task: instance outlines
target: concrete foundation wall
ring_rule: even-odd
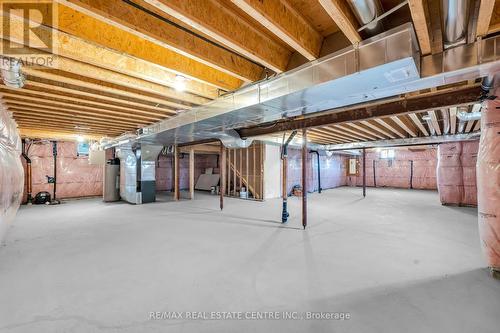
[[[266,144],[265,148],[264,171],[264,199],[278,198],[281,197],[281,183],[282,179],[281,164],[281,150],[280,146],[274,145]]]
[[[103,166],[99,165],[89,165],[87,156],[77,156],[77,142],[59,141],[57,144],[57,198],[72,198],[94,196],[98,196],[102,195]],[[32,195],[34,199],[36,194],[42,191],[48,191],[52,197],[53,190],[53,185],[47,182],[47,175],[53,177],[54,175],[53,169],[54,165],[51,142],[44,142],[31,145],[28,155],[32,162]],[[27,201],[26,182],[24,188],[23,202]],[[23,166],[26,173],[26,165],[23,159]]]

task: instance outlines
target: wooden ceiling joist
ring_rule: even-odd
[[[428,111],[428,115],[430,118],[430,122],[434,130],[434,131],[437,135],[441,135],[441,129],[436,115],[435,111]]]
[[[392,133],[390,132],[382,126],[375,122],[366,120],[361,120],[360,123],[378,132],[383,134],[385,136],[392,139],[394,139],[397,137]]]
[[[348,5],[344,0],[318,0],[322,6],[339,28],[349,40],[353,44],[359,43],[362,39],[360,35],[357,30],[359,24],[351,10]]]
[[[74,140],[77,134],[83,138],[89,140],[100,140],[102,137],[102,135],[91,134],[83,132],[75,133],[75,130],[49,130],[51,131],[36,129],[24,128],[20,128],[19,130],[21,137],[26,138],[44,138],[58,140]]]
[[[411,136],[413,137],[417,137],[417,131],[414,125],[404,116],[392,116],[391,119],[401,128],[405,131]]]
[[[263,1],[259,0],[230,0],[237,6],[270,31],[310,61],[315,60],[319,55],[323,37],[292,7],[284,0]]]
[[[73,109],[62,109],[44,106],[38,106],[32,103],[20,102],[4,100],[6,107],[10,110],[25,110],[30,112],[34,115],[41,114],[56,114],[70,117],[75,116],[81,116],[90,119],[94,119],[106,124],[127,124],[125,125],[133,124],[134,126],[151,124],[154,120],[150,121],[141,119],[118,117],[113,115],[105,114],[99,114]]]
[[[119,129],[111,128],[104,128],[92,126],[90,125],[80,124],[76,122],[74,123],[67,123],[59,122],[55,123],[50,121],[28,120],[17,118],[16,121],[20,127],[42,129],[52,129],[57,130],[61,129],[72,130],[78,129],[91,130],[93,133],[106,134],[106,135],[111,134],[123,133],[124,129],[118,128]]]
[[[164,67],[100,45],[95,44],[48,27],[43,27],[42,32],[53,35],[54,51],[57,55],[103,68],[171,87],[176,88],[176,73]],[[187,81],[185,91],[201,96],[209,98],[214,98],[218,95],[217,86],[210,85],[194,79]],[[3,37],[12,42],[24,45],[24,22],[18,17],[11,15],[9,19],[12,33]],[[30,45],[36,45],[36,40],[30,40]],[[7,14],[0,10],[3,17]],[[32,33],[29,38],[35,38]],[[35,21],[30,24],[38,25]],[[57,68],[56,64],[53,65]]]
[[[23,112],[18,112],[14,110],[13,115],[16,120],[28,121],[32,121],[38,123],[42,123],[47,122],[52,123],[56,125],[63,124],[73,124],[76,126],[90,126],[97,129],[98,128],[106,130],[110,128],[123,131],[132,130],[136,128],[132,125],[127,125],[115,124],[111,127],[100,122],[94,121],[87,119],[75,117],[72,119],[70,118],[51,115],[52,116],[44,115],[39,114],[35,117],[27,111]]]
[[[278,73],[282,72],[286,69],[291,53],[290,51],[254,27],[218,1],[212,0],[197,1],[195,0],[143,0],[147,3],[170,15],[215,40],[223,45],[264,66]]]
[[[481,37],[486,36],[489,32],[490,28],[490,24],[496,1],[497,0],[481,0],[480,3],[479,12],[477,21],[476,36]]]
[[[373,140],[374,140],[377,138],[373,136],[365,133],[365,132],[355,129],[351,128],[350,124],[337,124],[339,125],[334,125],[335,128],[338,128],[350,134],[352,134],[356,137],[360,137],[364,139]]]
[[[151,105],[144,101],[140,102],[134,99],[110,94],[105,94],[99,91],[95,91],[80,87],[38,78],[31,77],[31,79],[28,79],[24,88],[27,92],[36,91],[46,91],[52,94],[60,95],[62,98],[71,97],[76,99],[80,99],[84,101],[92,101],[106,103],[110,106],[116,106],[135,109],[134,110],[152,111],[156,113],[161,112],[171,113],[174,111],[169,108],[160,107],[156,105]]]
[[[118,117],[125,117],[141,119],[145,119],[150,121],[161,120],[168,116],[158,112],[152,112],[136,110],[129,110],[117,109],[110,107],[96,109],[95,106],[77,105],[60,101],[61,100],[56,101],[41,97],[35,96],[31,96],[27,94],[14,94],[1,92],[2,100],[28,105],[33,105],[42,107],[63,109],[70,109],[84,111],[98,115],[99,114],[112,114]]]
[[[120,73],[110,70],[60,56],[55,57],[56,68],[62,72],[65,72],[82,77],[88,77],[89,75],[104,82],[134,89],[138,91],[161,96],[165,98],[186,102],[195,105],[201,105],[218,96],[214,90],[206,91],[208,97],[203,97],[186,92],[179,91],[171,87]]]
[[[155,97],[148,96],[145,94],[139,94],[131,91],[119,89],[116,85],[107,86],[107,85],[95,83],[91,80],[87,81],[83,76],[79,79],[73,78],[65,75],[61,72],[51,72],[47,70],[36,69],[27,67],[22,71],[28,75],[27,79],[40,82],[42,80],[38,80],[35,78],[40,78],[52,81],[52,85],[65,86],[69,85],[75,87],[78,91],[82,88],[90,89],[97,93],[107,94],[109,96],[117,96],[120,100],[143,101],[148,102],[154,105],[161,105],[173,112],[176,109],[185,109],[190,108],[190,106],[171,102],[167,100]]]
[[[409,114],[409,116],[413,122],[418,128],[424,136],[429,136],[429,133],[426,128],[422,123],[417,114],[413,113],[411,114]]]
[[[59,133],[72,133],[73,139],[79,134],[88,134],[94,137],[100,137],[107,136],[114,137],[123,133],[115,130],[107,130],[103,131],[98,129],[94,129],[90,127],[83,129],[75,129],[74,126],[54,126],[42,124],[38,124],[26,123],[21,122],[20,127],[20,132],[27,136],[26,133],[31,133],[30,138],[53,138]]]
[[[361,123],[351,123],[348,125],[358,130],[368,134],[375,137],[379,139],[386,139],[387,137],[381,134],[377,131]]]
[[[394,133],[401,138],[405,138],[406,136],[404,132],[394,121],[389,118],[377,118],[373,120],[375,121],[390,131]]]
[[[455,107],[451,107],[450,109],[449,107],[450,119],[450,130],[451,134],[455,134],[456,133],[457,121],[457,108]]]
[[[415,31],[419,42],[420,50],[422,55],[427,55],[431,53],[431,40],[432,38],[430,34],[431,29],[430,27],[430,23],[428,19],[428,15],[427,0],[408,0],[408,2],[412,18]]]
[[[162,110],[152,111],[145,109],[145,110],[118,105],[102,103],[94,100],[90,100],[74,98],[49,92],[46,92],[24,88],[21,92],[17,88],[2,87],[0,90],[0,96],[7,97],[20,97],[24,98],[27,97],[40,100],[44,102],[56,102],[62,106],[79,107],[88,107],[96,113],[95,110],[101,110],[115,112],[123,116],[136,116],[140,118],[146,118],[150,119],[151,115],[158,116],[162,115],[166,116],[169,114]],[[146,111],[149,116],[145,115],[142,115],[140,111]]]
[[[198,37],[197,35],[181,29],[158,17],[120,0],[93,1],[87,0],[61,0],[63,4],[82,12],[89,16],[145,39],[151,42],[170,49],[173,51],[243,80],[247,82],[255,81],[261,78],[263,71],[262,67],[233,52],[218,46],[203,38]]]

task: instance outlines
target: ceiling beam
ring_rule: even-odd
[[[428,111],[428,115],[430,118],[430,122],[433,127],[435,132],[437,135],[441,135],[441,129],[434,110],[430,110],[432,111]]]
[[[121,0],[94,1],[90,0],[58,0],[63,4],[79,11],[93,18],[120,29],[199,62],[248,82],[260,80],[264,68],[241,56],[191,32],[181,29],[170,23],[166,19],[161,17],[145,8],[140,8],[139,5],[134,6]]]
[[[325,10],[339,28],[349,40],[353,44],[359,43],[362,39],[356,28],[360,25],[349,7],[345,1],[341,0],[319,0],[320,3]]]
[[[227,47],[232,49],[246,57],[278,73],[285,71],[291,54],[289,50],[255,28],[228,8],[223,4],[215,0],[206,0],[202,1],[192,0],[143,0],[147,3],[159,9],[165,13],[172,16],[206,35]]]
[[[382,135],[377,131],[372,128],[368,127],[365,125],[361,123],[349,123],[349,127],[350,126],[358,130],[359,131],[366,133],[379,139],[386,139],[386,137]]]
[[[457,109],[456,107],[452,107],[449,109],[450,117],[450,130],[451,134],[455,134],[456,133],[457,115]]]
[[[391,119],[404,130],[413,137],[417,137],[417,132],[415,127],[404,115],[402,116],[392,116]]]
[[[427,55],[431,53],[431,45],[430,24],[427,18],[428,17],[427,0],[408,0],[408,2],[416,34],[419,42],[420,50],[422,55]]]
[[[388,131],[382,126],[372,121],[365,120],[361,120],[359,123],[365,125],[365,126],[377,131],[377,132],[381,133],[385,136],[392,139],[395,139],[396,137],[394,134]]]
[[[76,140],[76,134],[72,131],[58,130],[60,131],[52,131],[31,129],[24,127],[25,128],[20,127],[19,130],[20,136],[24,138],[43,139],[50,139],[63,140],[67,141],[68,140],[72,141]],[[102,137],[102,135],[91,134],[85,133],[78,133],[81,137],[87,140],[100,140]]]
[[[476,37],[481,37],[486,36],[489,32],[490,28],[490,24],[494,8],[496,0],[481,0],[480,3],[479,12],[477,22]]]
[[[237,130],[242,138],[300,129],[304,128],[317,127],[333,124],[372,119],[394,115],[398,115],[437,109],[439,108],[470,104],[478,101],[480,94],[480,87],[456,88],[450,91],[437,91],[431,94],[426,94],[411,96],[405,96],[398,100],[382,101],[375,104],[358,105],[346,108],[334,109],[327,112],[323,112],[319,115],[301,118],[292,118],[264,124],[252,127],[239,129]]]
[[[373,120],[379,123],[379,124],[383,126],[390,131],[394,133],[401,138],[405,138],[407,136],[403,132],[395,122],[389,118],[376,118]]]
[[[111,106],[122,106],[128,108],[133,108],[134,110],[151,111],[157,113],[172,113],[172,109],[149,104],[145,101],[138,101],[123,96],[119,96],[85,88],[78,86],[69,85],[61,82],[57,82],[40,78],[31,77],[26,80],[26,84],[24,88],[22,88],[28,92],[35,91],[45,91],[65,97],[69,96],[79,99],[104,102],[109,104]]]
[[[51,91],[43,91],[28,89],[33,87],[28,87],[26,86],[21,90],[14,88],[4,86],[0,86],[0,95],[7,96],[11,93],[11,97],[23,97],[37,98],[42,101],[47,102],[54,102],[65,106],[88,107],[92,110],[100,112],[102,110],[116,112],[120,112],[127,115],[132,114],[137,117],[150,118],[152,114],[155,117],[159,117],[160,115],[167,116],[170,114],[164,110],[158,110],[155,112],[147,116],[138,114],[138,111],[149,111],[145,110],[107,103],[100,102],[96,100],[90,100],[72,97],[58,94]]]
[[[63,72],[53,72],[50,70],[35,69],[35,68],[28,67],[23,69],[23,73],[28,75],[27,80],[35,80],[35,78],[41,78],[49,80],[59,85],[63,84],[90,89],[99,92],[110,94],[115,96],[121,100],[131,100],[148,102],[157,105],[164,106],[167,110],[172,111],[176,109],[189,109],[190,105],[181,104],[153,96],[149,96],[145,94],[141,94],[133,91],[122,89],[118,86],[111,84],[105,84],[96,80],[90,79],[86,81],[84,77],[74,78],[69,75],[67,75]]]
[[[95,114],[113,114],[119,117],[128,117],[142,119],[146,119],[151,121],[155,121],[164,119],[169,116],[167,114],[151,112],[144,112],[129,109],[127,110],[110,108],[108,107],[105,108],[85,105],[65,102],[62,100],[57,100],[51,99],[45,96],[39,96],[23,93],[4,93],[0,87],[0,95],[3,100],[12,101],[18,103],[23,103],[37,105],[37,106],[54,107],[63,109],[67,108],[84,111]]]
[[[420,120],[417,114],[416,113],[413,113],[409,114],[409,116],[414,123],[418,128],[424,136],[429,136],[429,134],[427,130]]]
[[[6,99],[3,99],[3,103],[7,108],[20,110],[21,109],[30,111],[35,115],[38,113],[54,114],[74,116],[81,116],[90,119],[95,119],[108,124],[133,124],[136,126],[141,126],[145,124],[150,124],[154,122],[154,120],[137,119],[132,117],[128,118],[121,117],[114,115],[85,111],[76,109],[60,108],[22,101],[18,101]]]
[[[171,71],[174,75],[178,73],[193,79],[195,79],[221,89],[228,90],[238,89],[243,82],[238,78],[190,58],[131,33],[96,19],[83,13],[62,5],[57,5],[57,24],[54,28],[63,36],[74,36],[85,41],[114,50],[127,55],[155,64]],[[30,18],[34,24],[40,23],[34,15]],[[43,28],[49,30],[49,26]]]
[[[113,71],[154,82],[174,88],[176,87],[176,73],[169,69],[158,65],[106,47],[95,44],[48,27],[42,26],[43,32],[52,34],[54,47],[53,50],[57,55],[86,63]],[[216,86],[206,84],[197,80],[190,80],[186,82],[186,87],[185,91],[198,95],[210,98],[215,98],[218,94]],[[24,20],[12,14],[9,19],[11,27],[11,33],[3,37],[14,43],[24,45]],[[32,46],[37,40],[30,40]],[[0,10],[2,17],[7,14]],[[33,39],[34,34],[30,34],[31,38]],[[30,23],[38,25],[36,22]],[[171,65],[175,67],[175,62]]]
[[[287,1],[281,0],[264,1],[260,0],[230,0],[237,6],[270,31],[310,61],[317,59],[319,55],[322,43],[323,37],[313,28],[311,24],[304,19]]]

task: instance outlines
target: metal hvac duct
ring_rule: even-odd
[[[474,104],[472,110],[470,113],[466,111],[462,110],[457,113],[457,117],[460,121],[461,122],[466,122],[470,121],[479,120],[481,119],[481,111],[480,113],[481,108],[481,104]]]
[[[22,65],[20,61],[16,59],[0,58],[0,68],[2,79],[5,85],[9,87],[18,88],[22,88],[24,85],[25,78],[21,71],[21,67]]]
[[[379,0],[349,0],[348,2],[354,14],[360,23],[362,25],[367,27],[363,30],[372,35],[382,32],[383,28],[381,22],[376,19],[382,12],[382,7]]]
[[[442,6],[442,20],[444,43],[445,48],[449,48],[458,44],[465,43],[466,39],[468,20],[469,0],[441,0]]]

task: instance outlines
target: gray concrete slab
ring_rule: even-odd
[[[11,332],[323,332],[497,332],[500,325],[500,283],[489,277],[480,250],[475,209],[440,206],[437,192],[384,189],[368,189],[368,196],[363,200],[360,189],[345,187],[310,195],[310,228],[303,232],[300,223],[300,200],[290,198],[291,221],[285,226],[280,225],[281,203],[278,199],[260,203],[226,198],[226,208],[222,213],[218,208],[218,197],[202,194],[193,201],[163,202],[139,206],[122,203],[107,204],[95,199],[71,201],[58,206],[22,207],[0,250],[0,332]],[[172,311],[243,312],[242,317],[255,316],[251,312],[290,311],[293,317],[309,311],[350,313],[350,320],[172,320],[150,320],[150,313]]]

